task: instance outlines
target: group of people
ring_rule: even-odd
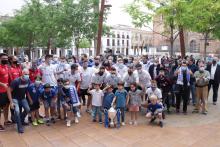
[[[109,128],[109,121],[108,110],[112,108],[116,109],[117,113],[115,120],[118,128],[125,125],[125,113],[129,110],[131,117],[129,125],[138,125],[138,112],[143,110],[146,116],[152,124],[157,118],[159,120],[158,124],[163,127],[164,112],[171,113],[171,107],[175,107],[176,113],[180,113],[181,102],[183,102],[182,112],[187,115],[187,107],[190,103],[195,107],[193,113],[200,113],[207,115],[208,111],[207,106],[208,94],[211,88],[213,89],[213,105],[217,105],[218,91],[220,80],[220,66],[218,58],[214,57],[206,63],[204,60],[195,60],[193,56],[186,57],[183,59],[179,57],[173,58],[164,56],[162,57],[152,57],[145,55],[138,57],[130,56],[126,57],[109,55],[103,56],[97,56],[93,58],[83,55],[78,59],[73,56],[72,58],[60,57],[53,55],[47,55],[40,59],[30,62],[27,56],[23,62],[19,64],[17,56],[9,56],[4,53],[0,53],[0,112],[3,112],[4,122],[0,126],[0,131],[4,131],[5,127],[14,123],[16,124],[18,133],[24,133],[24,126],[31,122],[33,126],[44,124],[50,126],[59,119],[64,119],[69,128],[73,122],[78,123],[82,113],[82,107],[85,107],[88,114],[91,114],[93,123],[97,121],[101,124],[104,122],[105,127]],[[39,112],[42,103],[44,110],[44,114]],[[28,122],[24,119],[28,116]],[[104,113],[104,121],[103,120],[102,113]]]

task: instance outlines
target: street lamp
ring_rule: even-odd
[[[103,20],[104,12],[105,8],[109,8],[113,6],[109,4],[107,5],[105,5],[105,0],[101,0],[101,7],[99,15],[99,20],[98,33],[97,44],[96,55],[100,55],[101,49],[101,40],[102,34],[103,24]]]

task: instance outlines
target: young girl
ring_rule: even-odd
[[[141,105],[141,100],[142,100],[141,98],[144,94],[142,90],[137,89],[137,87],[136,83],[132,83],[130,86],[130,91],[128,92],[128,96],[127,103],[129,106],[129,110],[131,114],[131,120],[129,124],[132,125],[132,124],[137,125],[137,120],[139,109],[139,108]]]

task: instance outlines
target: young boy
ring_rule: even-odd
[[[127,96],[127,92],[124,88],[124,84],[123,82],[119,82],[118,85],[118,90],[116,90],[114,99],[112,103],[112,106],[115,102],[116,101],[117,117],[117,127],[120,127],[120,122],[122,121],[121,125],[122,124],[123,127],[125,124],[125,112],[126,106]],[[121,116],[121,121],[120,119]]]
[[[40,94],[42,90],[41,79],[41,77],[36,77],[35,82],[30,85],[29,86],[27,90],[27,96],[29,101],[31,114],[32,125],[35,126],[37,126],[39,124],[43,124],[44,122],[41,118],[40,120],[39,112],[40,104],[39,100]]]
[[[67,112],[67,127],[70,127],[71,125],[71,121],[70,116],[71,118],[71,113],[73,112],[75,120],[75,123],[79,123],[79,121],[77,115],[77,107],[80,106],[80,103],[76,88],[75,86],[71,85],[70,86],[70,81],[68,80],[64,80],[63,82],[64,86],[63,91],[65,94],[65,96],[61,103],[62,103],[62,105]]]
[[[104,92],[103,104],[105,119],[105,127],[108,128],[109,126],[109,122],[108,111],[111,107],[112,102],[115,96],[113,92],[113,88],[115,88],[111,85],[109,86],[108,86],[103,90]]]
[[[102,114],[101,110],[103,97],[104,96],[103,92],[100,88],[100,84],[96,83],[95,82],[94,87],[96,89],[90,90],[89,88],[88,93],[90,93],[92,96],[92,112],[93,122],[96,122],[96,116],[98,112],[99,119],[99,123],[102,124]]]
[[[51,84],[46,84],[45,83],[44,88],[40,97],[40,98],[43,102],[45,110],[46,124],[48,126],[50,126],[50,122],[55,123],[55,112],[57,97],[55,90],[56,89],[52,89],[50,85]],[[50,111],[51,119],[49,119],[49,109]]]
[[[151,119],[150,122],[151,123],[153,123],[157,117],[159,119],[159,123],[160,127],[163,127],[162,117],[162,113],[163,109],[161,104],[158,103],[158,99],[156,95],[151,95],[150,98],[150,102],[152,102],[148,105],[146,117],[149,119]]]

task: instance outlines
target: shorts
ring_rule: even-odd
[[[132,112],[139,112],[139,106],[137,105],[130,105],[129,107],[129,111]]]
[[[0,108],[4,107],[11,102],[9,100],[8,97],[7,92],[3,93],[0,93]]]
[[[31,112],[34,111],[38,110],[40,107],[40,103],[39,102],[35,102],[31,105],[30,106],[30,110]]]
[[[57,103],[51,100],[44,100],[43,103],[45,108],[56,108]]]
[[[80,89],[79,95],[80,97],[83,96],[87,95],[88,96],[92,96],[90,95],[92,94],[88,93],[88,89]]]

